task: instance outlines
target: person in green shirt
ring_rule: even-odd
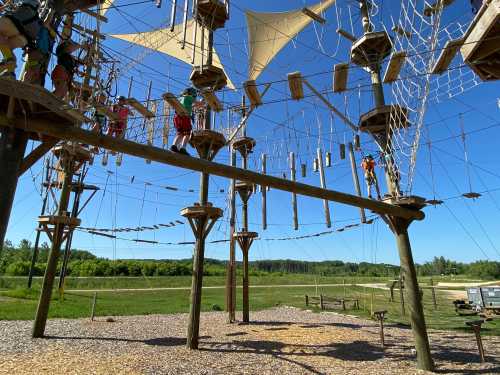
[[[192,130],[192,121],[193,103],[197,96],[195,88],[188,88],[183,91],[182,95],[179,101],[187,113],[187,115],[183,114],[176,113],[174,117],[174,126],[177,132],[177,134],[171,147],[171,151],[180,153],[185,155],[189,155],[186,150],[186,146],[190,138]]]

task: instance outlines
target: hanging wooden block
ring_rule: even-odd
[[[326,152],[325,155],[325,163],[326,167],[331,167],[332,165],[331,152]]]
[[[163,94],[163,99],[174,109],[177,114],[183,116],[187,116],[189,115],[185,108],[182,105],[175,95],[170,93],[167,93]]]
[[[359,134],[355,134],[354,139],[354,144],[355,150],[359,151],[361,147],[360,141],[360,137]]]
[[[432,74],[441,74],[445,72],[448,68],[456,55],[464,43],[464,38],[458,38],[460,39],[451,40],[447,41],[444,48],[441,52],[434,66],[431,71]]]
[[[289,87],[292,99],[297,100],[303,99],[304,97],[303,82],[302,77],[300,72],[295,72],[293,73],[289,73],[288,76]]]
[[[293,224],[294,230],[298,230],[299,229],[298,218],[298,214],[297,195],[296,193],[292,193],[292,198],[293,220]],[[291,151],[289,156],[290,166],[290,179],[295,182],[296,180],[296,169],[295,154]]]
[[[210,108],[214,111],[216,112],[220,112],[223,110],[223,106],[213,91],[203,91],[202,94]]]
[[[101,162],[103,166],[107,166],[108,162],[108,154],[107,152],[103,152],[105,153],[103,154]]]
[[[253,107],[257,107],[262,104],[262,98],[257,88],[257,85],[255,80],[250,80],[245,82],[244,82],[243,86],[246,94],[249,99],[252,106]]]
[[[334,68],[334,83],[333,88],[335,93],[342,92],[346,90],[347,86],[349,68],[349,64],[345,63],[339,63],[341,64],[336,64]]]
[[[357,38],[348,32],[340,28],[336,30],[337,33],[347,39],[353,43],[357,41]]]
[[[126,100],[126,104],[131,106],[132,107],[144,117],[154,117],[154,114],[149,110],[140,102],[137,99],[133,98],[129,98]]]
[[[312,19],[313,20],[319,23],[324,24],[326,23],[326,20],[320,15],[314,12],[308,8],[306,7],[305,6],[302,10],[302,13],[306,15]]]
[[[117,166],[121,166],[122,165],[123,155],[124,154],[119,153],[116,157],[116,164]]]
[[[345,160],[346,156],[346,148],[345,144],[340,144],[339,146],[340,154],[340,158],[341,160]]]
[[[307,176],[307,165],[304,163],[302,163],[301,166],[301,174],[302,178],[308,177]]]
[[[324,168],[323,163],[323,158],[322,151],[319,147],[317,150],[317,159],[319,163],[319,167],[320,177],[321,188],[326,189],[326,181]],[[331,220],[330,213],[329,204],[328,200],[323,200],[324,209],[326,224],[329,229],[331,226]]]
[[[314,158],[313,163],[313,170],[314,172],[318,172],[319,168],[319,162],[317,158]]]
[[[404,36],[408,38],[411,38],[412,34],[411,32],[404,29],[401,26],[397,25],[393,27],[392,30],[393,31],[398,34],[402,36]]]
[[[406,51],[399,51],[392,54],[385,73],[383,80],[384,83],[390,83],[396,81],[398,78],[402,67],[405,61],[406,57]]]

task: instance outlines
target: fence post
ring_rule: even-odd
[[[433,283],[433,279],[431,277],[430,281],[432,297],[434,309],[437,310],[437,302],[435,288]]]
[[[91,321],[94,321],[95,311],[96,304],[97,298],[97,292],[94,292],[93,300],[92,304],[91,315]]]
[[[308,295],[305,295],[305,302],[306,306],[309,306],[309,300]]]
[[[321,295],[320,293],[320,309],[323,310],[324,310],[323,297],[322,293]]]

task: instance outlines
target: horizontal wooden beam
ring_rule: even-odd
[[[409,219],[422,220],[425,216],[422,211],[417,211],[398,206],[335,191],[295,182],[284,179],[258,173],[252,171],[212,162],[202,159],[186,156],[159,148],[112,137],[99,135],[90,131],[74,127],[66,127],[47,121],[31,119],[27,121],[20,118],[9,121],[5,114],[0,114],[0,126],[8,126],[44,134],[69,141],[74,141],[154,161],[165,164],[223,177],[252,183],[315,198],[336,202],[356,207],[361,207],[379,213]]]

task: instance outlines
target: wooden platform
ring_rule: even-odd
[[[56,157],[61,158],[65,154],[72,157],[76,161],[84,162],[92,160],[92,153],[87,149],[82,146],[77,144],[67,143],[63,143],[56,146],[51,150]]]
[[[240,232],[234,233],[234,237],[237,238],[238,238],[254,239],[258,237],[258,233],[257,232],[253,232],[244,231]]]
[[[227,20],[229,19],[228,8],[223,1],[217,0],[197,0],[197,18],[201,23],[206,25],[210,29],[215,30],[224,27]]]
[[[196,205],[189,207],[184,208],[181,212],[181,216],[191,219],[206,217],[210,219],[217,219],[223,216],[223,211],[221,208],[213,207],[211,203],[208,203],[206,206]]]
[[[59,99],[41,86],[31,84],[0,77],[0,113],[6,114],[10,97],[17,98],[14,113],[14,118],[24,121],[28,124],[30,119],[47,121],[62,127],[70,127],[87,120],[81,113],[74,109],[65,102]],[[38,135],[35,133],[30,133],[30,138],[38,141]]]
[[[104,3],[104,0],[65,0],[64,4],[66,12],[68,13],[72,13],[79,10],[82,10],[90,8],[95,7],[100,3]]]
[[[462,56],[466,64],[484,81],[496,80],[500,79],[500,0],[492,0],[487,4],[483,5],[471,24],[464,36],[465,40],[464,44],[461,49]]]
[[[68,216],[55,216],[49,215],[47,216],[39,216],[38,221],[41,225],[46,225],[44,226],[52,225],[54,226],[58,224],[62,224],[66,225],[70,227],[77,227],[81,224],[81,220],[77,218],[72,218]]]
[[[196,149],[199,153],[208,147],[210,151],[209,153],[208,160],[212,160],[219,150],[226,145],[226,141],[224,135],[218,132],[211,130],[197,130],[192,132],[190,143],[192,147]]]
[[[256,143],[255,139],[248,137],[241,137],[234,140],[232,145],[233,149],[239,152],[243,156],[245,156],[253,152],[254,147],[255,149]]]
[[[195,66],[190,77],[193,86],[200,90],[210,90],[217,91],[223,89],[227,84],[227,78],[224,72],[221,68],[211,65],[204,65],[203,67],[199,66]]]
[[[351,62],[359,66],[365,67],[377,62],[381,62],[385,58],[390,55],[392,48],[392,44],[387,32],[383,31],[381,32],[371,32],[364,35],[354,43],[351,49]]]
[[[410,126],[406,119],[407,113],[407,109],[396,105],[387,105],[382,107],[376,108],[360,117],[359,130],[370,133],[378,133],[390,130],[391,127],[404,128]],[[398,122],[391,121],[391,117],[397,117]]]
[[[404,197],[384,197],[383,202],[398,206],[416,210],[419,210],[423,208],[427,205],[425,198],[420,197],[416,196],[406,196]]]
[[[254,184],[250,182],[241,181],[237,181],[235,184],[235,191],[239,193],[240,192],[253,192],[254,188]]]

